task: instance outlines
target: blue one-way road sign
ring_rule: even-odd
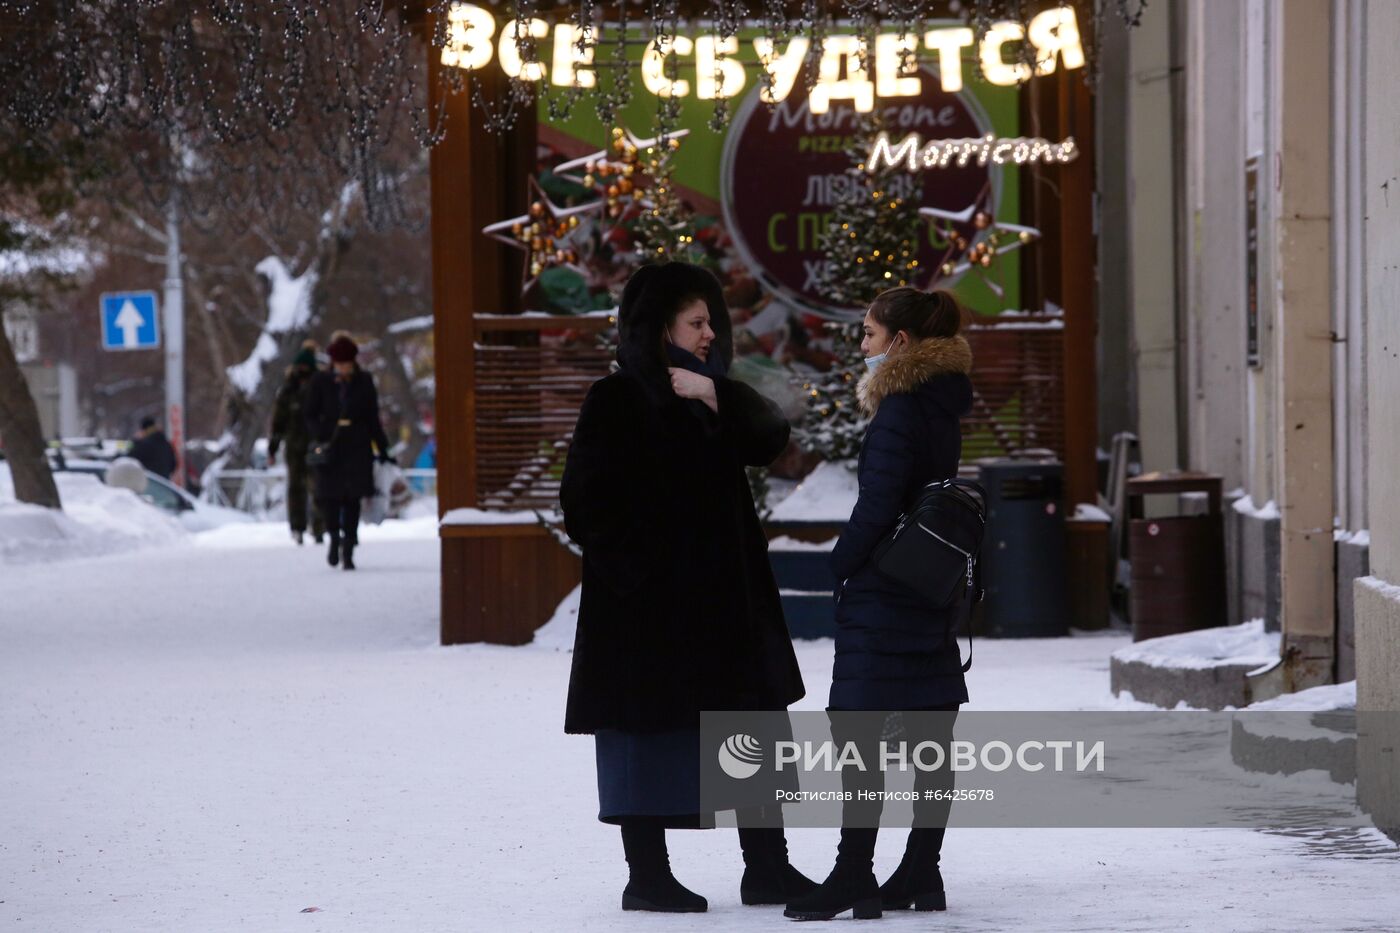
[[[106,293],[101,296],[102,334],[102,345],[104,350],[129,350],[158,348],[160,341],[157,300],[154,291]]]

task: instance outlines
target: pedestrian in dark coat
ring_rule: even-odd
[[[863,345],[868,371],[857,386],[858,402],[870,421],[858,459],[859,500],[831,555],[831,566],[838,581],[835,652],[830,711],[873,710],[925,711],[944,715],[905,715],[906,725],[916,723],[938,735],[910,735],[910,742],[948,739],[958,706],[968,700],[954,628],[960,608],[932,608],[916,593],[880,576],[869,559],[923,485],[956,476],[961,452],[960,418],[971,409],[971,349],[960,333],[962,311],[950,294],[901,286],[878,295],[865,316]],[[836,866],[819,889],[790,904],[786,915],[803,919],[826,919],[854,906],[858,915],[879,916],[881,909],[941,909],[944,897],[939,861],[947,809],[917,806],[904,860],[885,886],[878,886],[872,868],[877,829],[879,809],[855,803],[846,804]],[[951,789],[951,771],[918,773],[920,790]]]
[[[791,429],[779,408],[748,386],[726,377],[733,353],[729,314],[717,279],[701,267],[674,262],[641,267],[628,281],[620,306],[621,343],[616,371],[593,385],[582,407],[563,475],[561,501],[567,534],[582,547],[583,585],[565,721],[566,732],[596,734],[601,820],[620,824],[631,877],[623,898],[624,909],[704,911],[705,899],[685,889],[670,875],[663,827],[695,826],[698,819],[698,724],[701,710],[782,710],[805,693],[744,468],[770,464],[786,447]],[[745,903],[780,903],[809,882],[790,867],[780,825],[740,832],[747,867],[741,893]]]
[[[308,385],[303,405],[312,447],[321,442],[327,445],[325,463],[316,466],[315,491],[330,537],[328,561],[332,566],[343,563],[344,569],[354,570],[353,558],[362,499],[375,493],[373,470],[375,458],[389,460],[389,445],[381,424],[377,393],[372,377],[354,362],[359,348],[348,336],[338,336],[326,348],[332,362],[331,370],[316,374]]]
[[[305,461],[309,439],[309,427],[303,413],[303,402],[307,386],[317,371],[316,344],[308,340],[294,358],[276,398],[268,449],[268,466],[275,464],[279,449],[283,449],[287,476],[286,499],[287,513],[292,536],[297,545],[302,544],[307,524],[308,504],[311,515],[311,524],[315,541],[320,545],[324,536],[324,521],[314,494],[314,474]]]
[[[148,471],[166,479],[170,478],[176,469],[178,460],[173,446],[153,418],[146,417],[141,421],[139,434],[132,444],[130,455],[139,462]]]

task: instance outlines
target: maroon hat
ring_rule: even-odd
[[[356,358],[358,351],[356,343],[348,337],[340,336],[331,342],[327,348],[327,352],[332,362],[350,362]]]

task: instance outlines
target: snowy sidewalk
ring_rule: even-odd
[[[672,860],[679,878],[711,900],[708,916],[623,915],[617,907],[626,874],[616,830],[597,823],[591,740],[560,733],[570,654],[545,648],[437,647],[437,544],[430,538],[366,541],[354,575],[327,569],[319,550],[276,546],[270,531],[264,547],[219,540],[87,561],[0,570],[0,929],[51,931],[206,931],[787,930],[779,909],[738,905],[741,864],[733,831],[672,833]],[[1330,841],[1235,830],[966,830],[950,832],[944,860],[951,909],[943,915],[887,914],[880,930],[1400,930],[1400,856],[1377,833],[1343,834]],[[1108,686],[1108,656],[1126,638],[1103,636],[1035,642],[978,642],[970,687],[977,709],[1115,708]],[[792,831],[793,862],[820,877],[834,857],[835,830]],[[830,641],[798,648],[809,693],[801,708],[823,707],[831,659]],[[904,840],[890,832],[881,838],[877,872],[892,870]]]

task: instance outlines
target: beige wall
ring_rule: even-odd
[[[1400,830],[1400,730],[1394,723],[1400,712],[1400,478],[1400,418],[1392,401],[1400,398],[1400,210],[1400,109],[1394,102],[1400,83],[1400,55],[1396,54],[1394,38],[1400,34],[1400,3],[1373,2],[1366,6],[1364,83],[1367,89],[1363,185],[1367,200],[1364,224],[1368,396],[1377,402],[1368,408],[1369,429],[1366,434],[1372,578],[1356,581],[1356,645],[1359,709],[1390,711],[1378,728],[1362,732],[1358,752],[1358,796],[1380,825]]]
[[[1335,636],[1333,436],[1332,413],[1332,262],[1331,249],[1332,145],[1328,128],[1331,116],[1331,6],[1317,0],[1287,0],[1282,5],[1282,68],[1277,230],[1280,291],[1274,337],[1277,364],[1274,368],[1276,481],[1282,521],[1282,603],[1285,652],[1290,652],[1290,687],[1300,689],[1331,681]]]
[[[1185,6],[1187,20],[1186,61],[1186,181],[1189,224],[1186,256],[1188,291],[1186,298],[1189,444],[1186,460],[1191,468],[1221,474],[1226,491],[1245,485],[1247,422],[1245,312],[1245,220],[1246,98],[1243,93],[1245,74],[1245,8],[1242,4],[1191,0]],[[1219,93],[1222,88],[1239,88],[1239,93]]]
[[[1172,73],[1171,68],[1171,4],[1150,6],[1139,28],[1131,31],[1129,43],[1128,154],[1131,350],[1137,377],[1137,424],[1144,470],[1173,469],[1181,465],[1178,446],[1176,284],[1173,165]]]

